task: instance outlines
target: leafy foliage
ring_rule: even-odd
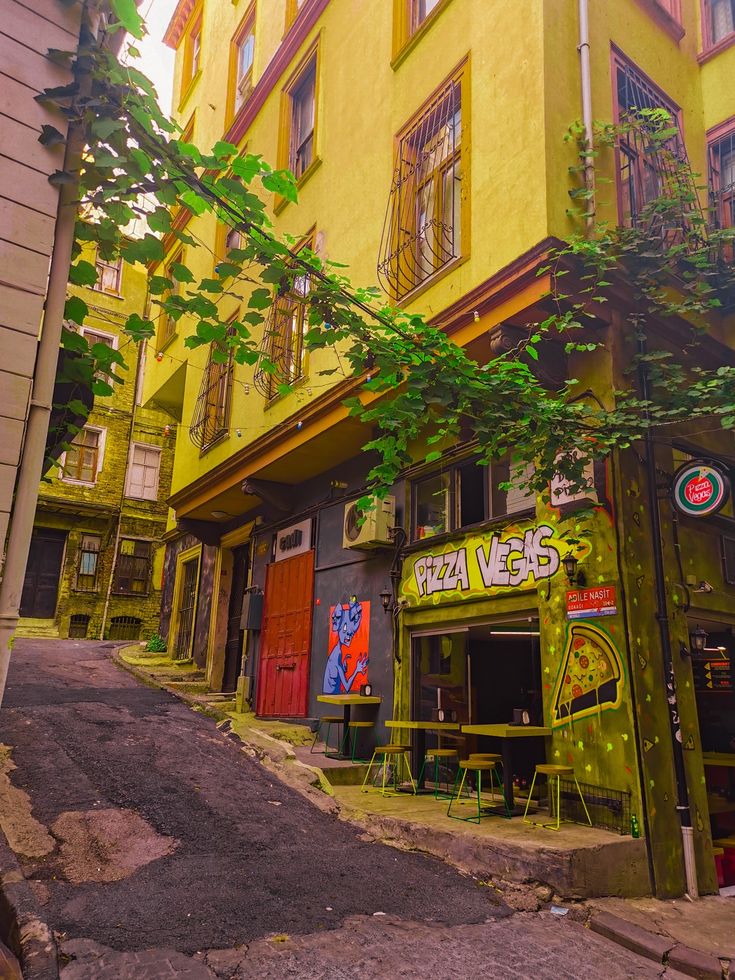
[[[427,460],[439,459],[442,447],[470,433],[483,460],[510,454],[535,462],[529,485],[543,493],[557,474],[579,488],[589,457],[603,458],[639,438],[651,426],[708,415],[726,427],[735,427],[735,373],[731,367],[708,369],[672,350],[646,351],[633,365],[626,384],[603,403],[570,378],[552,387],[541,378],[549,344],[576,358],[599,357],[607,305],[624,293],[632,312],[622,326],[643,341],[652,325],[672,316],[692,323],[692,352],[698,348],[705,318],[733,296],[733,268],[720,260],[732,241],[727,232],[707,233],[686,161],[671,159],[674,175],[633,226],[620,228],[600,223],[556,250],[540,273],[552,276],[546,318],[527,324],[519,341],[509,350],[481,364],[423,316],[392,306],[375,287],[355,287],[338,263],[323,260],[273,232],[262,192],[297,200],[295,180],[288,171],[275,171],[261,158],[220,140],[208,154],[181,139],[180,129],[161,112],[151,82],[87,36],[76,60],[75,84],[46,92],[40,97],[59,106],[86,129],[89,142],[80,177],[83,211],[71,281],[89,285],[94,269],[81,256],[82,242],[94,240],[105,258],[120,254],[126,262],[161,263],[165,257],[161,234],[193,251],[201,245],[177,216],[209,214],[240,232],[240,242],[207,278],[199,278],[184,260],[150,277],[151,317],[130,316],[125,328],[136,341],[153,335],[158,311],[186,325],[188,348],[216,341],[241,364],[258,362],[266,373],[274,371],[259,341],[268,308],[306,274],[310,278],[307,349],[337,348],[354,381],[354,395],[347,401],[351,414],[371,426],[375,436],[366,444],[379,458],[370,475],[374,489],[384,493],[403,468],[414,461],[416,444],[429,445]],[[619,127],[603,126],[597,134],[599,153],[609,156],[618,138],[636,128],[663,158],[669,152],[671,123],[655,112]],[[136,37],[144,30],[132,1],[113,0],[119,23]],[[219,311],[222,296],[243,297],[245,310],[232,329]],[[581,181],[571,191],[573,219],[584,218],[592,193]],[[576,179],[583,175],[586,150],[578,128],[569,132],[581,162],[571,170]],[[125,228],[134,216],[145,218],[151,231],[139,239],[125,237]],[[80,300],[70,300],[68,319],[81,325],[86,313]],[[641,398],[637,374],[644,364],[653,395]],[[100,351],[88,351],[91,363],[99,364]]]

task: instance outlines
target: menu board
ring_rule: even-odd
[[[706,658],[693,658],[692,663],[695,689],[701,691],[705,690],[732,691],[733,687],[732,662],[725,658],[712,659]]]

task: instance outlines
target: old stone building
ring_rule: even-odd
[[[82,331],[89,345],[100,343],[118,349],[125,359],[124,383],[114,385],[113,395],[97,397],[91,413],[71,445],[42,482],[21,603],[20,635],[122,639],[147,638],[158,632],[162,551],[160,541],[165,529],[173,454],[168,438],[167,417],[161,410],[141,407],[139,395],[145,350],[121,332],[125,317],[134,312],[143,313],[146,301],[146,276],[144,268],[109,264],[97,259],[98,283],[81,291],[91,312]]]

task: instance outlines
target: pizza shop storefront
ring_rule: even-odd
[[[395,717],[424,722],[441,721],[473,725],[511,725],[546,729],[542,734],[513,738],[513,783],[517,804],[530,784],[536,763],[548,762],[573,766],[578,780],[599,803],[593,811],[595,825],[630,835],[632,815],[639,825],[641,809],[633,717],[627,687],[625,640],[613,583],[586,590],[583,603],[575,602],[562,562],[571,549],[554,513],[541,520],[524,520],[426,544],[408,554],[403,565],[400,596],[403,604],[396,670]],[[458,747],[462,752],[500,751],[496,741],[455,731],[426,732],[426,746]],[[586,541],[572,546],[580,566],[594,561],[598,578],[607,582],[606,564],[613,562],[605,540],[599,561]],[[604,513],[594,518],[609,528],[609,520]]]

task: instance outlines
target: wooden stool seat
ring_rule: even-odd
[[[731,849],[735,848],[735,834],[727,837],[714,840],[713,843],[716,846],[725,849]]]
[[[492,781],[494,776],[500,794],[506,818],[510,819],[512,815],[507,802],[502,784],[496,766],[496,762],[501,757],[489,758],[484,757],[495,754],[488,753],[481,755],[473,755],[468,758],[460,760],[457,773],[447,809],[447,816],[451,818],[479,824],[483,816],[493,812],[498,813],[498,809],[489,811],[486,807],[484,815],[481,801],[482,789],[482,772],[490,773],[490,786],[493,802],[495,801],[495,788]],[[453,806],[460,800],[468,772],[475,772],[475,782],[477,806],[477,816],[461,817],[452,813]]]
[[[548,764],[536,764],[535,771],[540,774],[550,776],[574,775],[574,771],[573,767],[560,765]]]
[[[481,760],[498,762],[502,762],[502,756],[497,753],[471,753],[469,757],[470,760]]]
[[[542,824],[543,828],[557,831],[560,829],[561,815],[561,776],[569,777],[573,780],[584,810],[589,825],[592,826],[592,821],[581,789],[572,766],[549,764],[537,764],[529,791],[523,818],[526,823],[533,823],[528,818],[528,812],[536,779],[538,775],[546,776],[547,780],[549,803],[549,816],[553,819],[553,809],[555,809],[556,820],[552,822]]]
[[[351,728],[369,728],[374,727],[375,723],[372,721],[350,721],[349,726]]]
[[[343,717],[335,715],[325,715],[320,717],[320,722],[325,724],[327,723],[332,724],[343,723]]]
[[[328,755],[329,751],[329,741],[332,725],[339,725],[344,726],[344,719],[342,715],[323,715],[318,718],[313,741],[309,752]],[[326,735],[324,741],[325,747],[323,751],[315,749],[323,727],[326,727]],[[344,737],[337,747],[337,754],[344,750]]]
[[[396,757],[396,763],[392,769],[393,791],[397,795],[399,791],[398,784],[398,773],[401,758],[404,761],[408,774],[412,792],[416,794],[416,787],[411,770],[409,756],[411,749],[410,745],[396,744],[389,744],[375,747],[362,783],[361,792],[369,792],[368,784],[373,766],[376,762],[376,757],[382,757],[382,783],[381,794],[386,797],[386,780],[387,758]]]
[[[723,856],[725,852],[725,850],[723,847],[715,846],[713,848],[713,856]]]
[[[460,765],[463,769],[474,771],[489,771],[495,769],[496,763],[494,760],[479,759],[475,758],[471,758],[469,759],[461,760]]]
[[[436,748],[434,749],[428,749],[425,754],[427,758],[447,758],[459,756],[459,750],[450,748]]]

